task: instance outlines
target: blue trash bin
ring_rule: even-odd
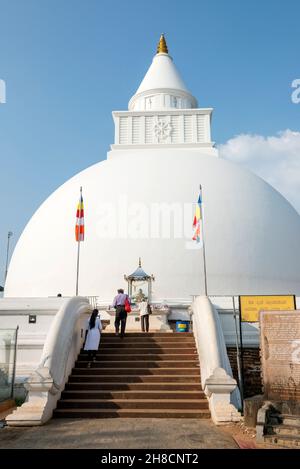
[[[176,332],[189,332],[189,321],[176,321]]]

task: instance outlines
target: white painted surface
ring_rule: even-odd
[[[7,317],[8,319],[11,315],[12,319],[16,314],[25,315],[31,314],[35,311],[38,311],[40,315],[46,315],[51,314],[56,311],[61,307],[62,303],[66,301],[66,298],[61,297],[49,298],[16,297],[12,297],[8,298],[0,298],[0,311],[7,313]],[[10,327],[0,323],[5,327]]]
[[[23,382],[36,367],[40,359],[44,344],[50,327],[58,311],[64,303],[69,300],[65,298],[2,298],[0,301],[0,329],[14,329],[19,325],[17,348],[16,382]],[[29,318],[30,314],[36,316],[36,323],[29,323]]]
[[[144,269],[157,278],[153,284],[153,301],[172,301],[180,303],[191,299],[192,294],[203,293],[203,275],[202,250],[186,249],[190,246],[193,203],[197,200],[199,181],[203,187],[208,286],[209,295],[270,294],[300,294],[300,217],[290,204],[277,192],[255,175],[226,161],[206,155],[199,150],[154,150],[117,151],[118,156],[97,164],[74,176],[50,196],[33,216],[22,234],[13,254],[8,274],[5,295],[9,297],[36,296],[54,296],[59,292],[71,296],[75,290],[76,258],[77,245],[74,239],[75,208],[80,185],[84,189],[86,237],[81,247],[80,295],[98,295],[103,302],[110,304],[117,288],[126,286],[123,276],[134,270],[141,255]],[[167,208],[183,210],[184,204],[191,208],[183,223],[179,220],[178,234],[159,225],[158,237],[151,237],[151,222],[140,232],[134,228],[137,220],[153,213],[163,202]],[[186,229],[186,238],[181,232]],[[48,229],[50,219],[52,230]]]
[[[135,148],[151,148],[155,149],[159,145],[166,147],[179,148],[183,147],[203,149],[204,148],[211,148],[210,153],[214,156],[218,155],[216,149],[213,149],[213,142],[211,142],[211,119],[212,109],[182,109],[163,111],[151,111],[137,112],[121,111],[113,112],[113,116],[115,125],[115,143],[110,147],[114,150]]]
[[[196,341],[201,371],[201,381],[202,387],[209,399],[209,403],[213,421],[217,424],[224,423],[230,421],[238,421],[240,417],[236,409],[241,408],[241,402],[240,395],[236,382],[233,378],[231,368],[227,354],[224,337],[221,326],[218,313],[208,298],[204,296],[199,296],[194,299],[192,306],[193,330]]]
[[[147,91],[151,89],[159,89],[161,88],[183,90],[181,91],[189,92],[173,61],[170,55],[166,53],[159,53],[154,56],[151,64],[136,93],[137,94]]]
[[[144,110],[154,110],[166,108],[193,108],[197,107],[197,101],[188,90],[179,73],[170,55],[163,53],[159,53],[154,56],[152,63],[134,96],[131,99],[129,103],[129,111]]]

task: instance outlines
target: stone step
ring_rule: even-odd
[[[162,367],[158,368],[156,367],[152,368],[150,367],[130,368],[123,366],[120,364],[119,368],[115,366],[115,367],[108,368],[100,367],[96,368],[80,367],[80,361],[78,367],[72,369],[72,376],[79,375],[115,375],[117,374],[121,376],[130,374],[135,375],[150,375],[148,376],[174,375],[178,376],[179,375],[200,376],[200,367],[170,367],[166,368]],[[186,362],[183,364],[186,365]]]
[[[201,385],[196,383],[173,383],[175,382],[167,383],[125,383],[121,381],[118,383],[100,383],[102,382],[95,383],[87,382],[89,383],[81,382],[68,382],[65,387],[66,390],[159,390],[163,391],[174,390],[189,390],[202,391]]]
[[[103,409],[101,408],[110,409],[163,409],[208,409],[208,403],[206,399],[195,399],[193,400],[185,399],[112,399],[70,399],[66,400],[60,400],[58,403],[58,409],[68,409],[72,408],[77,409]]]
[[[106,338],[101,337],[100,344],[104,344],[108,343],[111,344],[162,344],[162,345],[167,343],[172,344],[186,344],[186,343],[195,345],[195,339],[190,337],[186,337],[180,340],[176,338],[170,337],[154,337],[150,338],[146,337],[129,337],[125,336],[124,338],[114,336]]]
[[[300,426],[300,415],[298,415],[280,414],[280,417],[282,424],[287,425],[296,426]]]
[[[54,417],[75,418],[117,418],[122,417],[147,418],[210,418],[209,405],[201,386],[199,361],[193,333],[126,333],[124,340],[112,333],[104,333],[101,337],[100,348],[96,355],[96,361],[89,361],[87,353],[82,350],[77,360],[54,413]]]
[[[127,383],[135,383],[142,382],[140,383],[154,382],[163,383],[167,382],[184,383],[200,383],[200,376],[181,375],[177,376],[171,375],[122,375],[122,382]],[[69,382],[98,382],[107,383],[120,382],[120,375],[95,375],[87,374],[85,375],[71,375],[69,378]]]
[[[276,425],[268,425],[267,428],[267,435],[271,435],[271,436],[275,434],[278,435],[287,435],[285,436],[292,435],[299,435],[300,437],[300,426],[288,425],[283,424],[280,424]]]
[[[161,367],[166,368],[181,368],[183,364],[187,368],[195,368],[200,366],[196,360],[186,360],[183,362],[176,360],[151,360],[147,359],[143,360],[131,360],[119,360],[99,361],[91,362],[89,369],[100,368],[98,369],[109,368],[120,368],[123,366],[127,368],[157,368]],[[75,366],[81,368],[88,367],[89,361],[76,361]]]
[[[109,354],[111,356],[121,354],[119,355],[124,355],[124,354],[128,355],[149,354],[174,354],[174,353],[182,355],[194,355],[198,353],[195,347],[183,348],[178,349],[175,345],[172,349],[172,347],[155,347],[151,346],[147,347],[115,347],[109,348],[105,346],[100,346],[100,349],[96,352],[96,356],[105,355]],[[88,357],[88,352],[86,351],[81,351],[78,357]]]
[[[276,445],[279,447],[290,448],[300,448],[300,436],[293,435],[265,435],[264,440],[267,444],[271,444]]]
[[[78,399],[89,399],[93,400],[98,399],[150,399],[163,399],[167,400],[172,399],[176,399],[201,400],[207,398],[202,390],[183,390],[181,391],[177,389],[164,391],[160,389],[142,390],[84,390],[80,389],[78,390],[66,390],[62,392],[61,400]]]
[[[197,360],[199,356],[195,356],[195,353],[183,354],[175,354],[177,353],[169,354],[155,354],[148,352],[150,353],[129,354],[125,353],[117,354],[112,354],[98,353],[96,357],[96,362],[110,361],[143,361],[141,360],[160,361],[165,360],[169,361],[173,360],[177,362],[184,361]],[[88,356],[84,354],[79,354],[77,361],[87,362],[89,361]]]
[[[128,418],[193,418],[197,419],[201,418],[210,419],[210,411],[206,409],[156,409],[105,409],[55,409],[53,416],[56,418]]]
[[[151,332],[147,333],[143,332],[126,332],[125,337],[125,338],[129,337],[134,338],[139,337],[147,339],[152,338],[166,338],[164,337],[181,340],[184,338],[194,338],[194,336],[192,332]],[[115,333],[111,332],[104,332],[106,331],[102,332],[102,338],[112,338],[110,337],[116,338]]]
[[[195,341],[191,340],[180,342],[176,341],[170,342],[171,341],[159,342],[154,342],[148,343],[144,341],[140,341],[136,340],[131,342],[124,341],[126,340],[105,341],[101,340],[99,350],[103,348],[118,348],[122,349],[126,348],[132,348],[136,349],[139,348],[143,348],[147,349],[151,347],[152,348],[157,348],[162,349],[167,348],[171,348],[175,349],[180,348],[191,348],[195,349]],[[81,353],[84,351],[81,349]]]

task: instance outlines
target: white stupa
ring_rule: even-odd
[[[146,272],[154,275],[153,290],[153,301],[182,304],[189,302],[192,295],[204,293],[202,253],[191,241],[192,235],[193,203],[197,202],[199,183],[203,188],[203,201],[208,287],[208,295],[273,294],[300,294],[300,217],[291,205],[272,187],[250,172],[219,158],[211,138],[211,121],[212,109],[200,108],[179,75],[162,36],[153,62],[135,95],[130,99],[128,111],[113,112],[115,127],[115,140],[106,160],[92,166],[73,177],[55,191],[39,208],[28,223],[15,249],[9,269],[5,290],[5,297],[47,297],[59,294],[72,296],[75,292],[77,246],[74,235],[75,211],[81,185],[85,207],[85,241],[81,243],[79,295],[98,295],[103,303],[110,303],[118,286],[127,287],[123,276],[135,270],[140,256]]]

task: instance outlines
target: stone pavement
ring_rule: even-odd
[[[45,425],[37,427],[6,427],[0,430],[0,449],[51,449],[55,448],[64,449],[94,449],[181,449],[238,448],[238,446],[230,435],[215,425],[209,420],[185,419],[151,419],[117,418],[115,419],[54,419]]]

